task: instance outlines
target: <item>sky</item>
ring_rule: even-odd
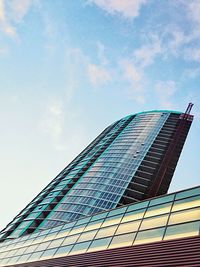
[[[200,0],[168,0],[164,1],[152,0],[0,0],[0,169],[0,230],[4,227],[87,145],[108,125],[127,115],[147,110],[166,109],[184,111],[190,101],[194,103],[192,112],[195,118],[180,158],[169,192],[173,192],[198,185],[200,169],[199,159],[200,143],[199,139],[200,135]]]

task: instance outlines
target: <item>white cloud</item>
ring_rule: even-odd
[[[120,64],[122,72],[122,76],[129,84],[129,91],[130,97],[136,101],[137,103],[141,104],[145,103],[146,99],[145,80],[144,76],[145,72],[145,69],[152,64],[157,56],[162,54],[163,50],[161,46],[161,41],[157,35],[155,34],[150,34],[148,39],[148,43],[145,44],[138,48],[133,51],[132,56],[130,59],[125,59],[121,60]]]
[[[0,49],[0,55],[6,55],[8,52],[9,51],[7,47],[3,47],[1,48]]]
[[[197,77],[200,77],[200,67],[195,68],[187,69],[186,69],[183,75],[183,80],[184,78],[186,79],[191,78],[189,79],[193,79]]]
[[[43,119],[41,125],[44,131],[45,132],[49,134],[54,141],[55,142],[57,143],[61,137],[61,136],[63,132],[63,121],[64,117],[63,106],[62,102],[57,100],[52,100],[46,107],[45,114]]]
[[[120,75],[121,78],[128,82],[129,85],[128,90],[129,97],[138,103],[141,104],[145,103],[145,92],[144,85],[142,80],[143,76],[143,69],[139,69],[141,68],[135,66],[130,60],[124,60],[120,62],[121,72],[122,70],[122,75]]]
[[[138,68],[137,70],[136,68],[130,61],[126,60],[127,61],[123,61],[121,64],[124,74],[123,75],[125,79],[133,83],[139,82],[141,80],[142,76],[142,75]]]
[[[191,48],[186,48],[184,52],[184,56],[186,60],[191,61],[199,62],[200,64],[200,48],[198,47],[199,48],[195,47],[196,48],[189,47]]]
[[[90,82],[95,86],[102,85],[106,83],[111,80],[111,76],[109,72],[106,68],[102,67],[102,66],[89,63],[88,66],[88,73]]]
[[[148,44],[144,45],[139,48],[134,50],[133,54],[136,62],[138,64],[143,68],[148,66],[154,62],[155,57],[163,52],[161,46],[161,41],[157,35],[152,35]]]
[[[108,60],[105,55],[105,50],[106,50],[104,45],[100,42],[98,40],[97,45],[97,55],[99,60],[101,64],[102,65],[106,65],[108,64]]]
[[[200,1],[198,0],[189,0],[191,1],[185,0],[187,1],[183,1],[183,2],[186,6],[188,10],[188,14],[189,18],[199,24],[200,24]]]
[[[5,9],[5,4],[4,0],[0,0],[0,30],[5,34],[12,38],[15,38],[16,36],[16,31],[15,27],[11,25],[9,21],[7,19]]]
[[[11,0],[8,2],[8,6],[10,9],[10,16],[12,20],[17,22],[21,22],[25,16],[28,12],[30,8],[34,3],[35,1],[35,3],[38,1],[28,0]]]
[[[169,109],[173,108],[173,103],[171,99],[174,95],[177,89],[176,88],[176,83],[174,81],[170,80],[168,81],[159,81],[155,86],[155,91],[159,102],[162,108],[166,108]]]
[[[11,1],[0,0],[0,30],[5,34],[12,38],[18,38],[17,35],[16,24],[21,22],[25,16],[28,12],[30,8],[33,4],[37,4],[37,1],[29,0],[9,0]]]
[[[43,106],[43,115],[40,120],[39,126],[41,131],[43,132],[53,148],[57,151],[64,151],[69,150],[68,156],[70,158],[76,155],[80,150],[85,142],[86,138],[85,131],[85,124],[81,122],[83,122],[84,115],[82,110],[77,106],[73,103],[70,104],[66,99],[64,95],[62,99],[57,96],[51,96],[51,99],[47,99],[45,104]]]
[[[123,17],[128,18],[134,18],[138,16],[139,16],[139,12],[142,5],[146,3],[146,0],[89,0],[89,3],[93,3],[107,12],[111,14],[121,14]]]

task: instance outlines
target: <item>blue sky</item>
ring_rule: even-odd
[[[165,1],[151,0],[0,0],[0,118],[1,122],[0,155],[1,186],[0,191],[0,228],[4,227],[34,196],[91,141],[109,124],[126,115],[146,110],[157,109],[170,109],[184,111],[190,100],[195,104],[192,113],[195,117],[170,188],[170,192],[198,185],[200,169],[199,159],[200,143],[200,16],[200,0],[169,0]]]

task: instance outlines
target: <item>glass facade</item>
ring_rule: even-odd
[[[200,187],[190,189],[168,195],[151,199],[119,208],[106,211],[61,225],[53,228],[28,235],[12,240],[8,240],[0,244],[0,266],[9,266],[9,265],[36,261],[45,259],[58,258],[63,256],[72,255],[115,248],[159,241],[199,235],[200,227]]]
[[[169,114],[151,113],[153,114],[141,114],[135,117],[117,137],[112,143],[99,157],[85,174],[80,179],[69,192],[55,208],[54,210],[41,225],[43,227],[53,227],[58,223],[59,219],[69,221],[91,214],[116,207],[124,192],[141,162],[167,118],[168,118]],[[115,132],[115,128],[113,128],[112,132]],[[101,142],[105,142],[104,138]],[[123,120],[119,122],[122,124]]]
[[[156,178],[156,174],[165,161],[164,156],[178,129],[181,120],[180,118],[182,113],[171,111],[149,111],[128,116],[114,123],[108,127],[82,152],[32,201],[14,219],[7,227],[0,232],[0,239],[15,238],[31,233],[51,228],[71,222],[102,211],[108,210],[143,200],[147,198]],[[173,173],[192,120],[192,116],[184,122],[184,127],[173,147],[178,148],[173,153],[172,160],[167,163],[163,178],[164,182],[157,185],[157,191],[154,195],[161,195],[167,192]],[[169,211],[170,207],[163,203],[160,207],[161,211],[160,215],[164,214]],[[153,208],[148,210],[146,216],[153,216],[156,212]],[[166,218],[158,218],[154,221],[162,225],[161,220],[165,223]],[[146,228],[150,222],[146,219],[141,227]],[[119,223],[120,218],[116,216],[115,221]],[[128,226],[128,217],[121,220],[127,220],[127,228]],[[175,218],[170,221],[179,219]],[[78,250],[77,246],[74,251]]]

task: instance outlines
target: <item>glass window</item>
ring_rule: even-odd
[[[169,223],[167,224],[171,225],[169,224],[174,224],[184,222],[190,221],[199,220],[200,216],[200,208],[196,208],[191,210],[186,210],[178,212],[172,213],[170,216]]]
[[[144,217],[147,217],[154,216],[166,213],[169,213],[171,208],[172,203],[166,203],[168,204],[164,204],[156,206],[150,207],[148,208],[146,213],[145,213]]]
[[[25,252],[25,253],[34,252],[36,248],[38,245],[31,245],[33,246],[29,246]]]
[[[77,226],[73,227],[73,228],[69,234],[70,235],[71,235],[83,232],[83,231],[85,227],[85,225],[81,225],[79,226],[75,227]]]
[[[48,249],[56,247],[59,247],[62,243],[64,239],[65,238],[58,238],[60,239],[56,239],[52,241],[48,248]]]
[[[126,212],[127,207],[125,207],[116,209],[110,211],[108,215],[109,216],[120,214],[124,214],[125,210]]]
[[[77,221],[76,226],[78,225],[85,224],[88,222],[89,222],[89,221],[91,217],[87,217],[83,219]]]
[[[194,196],[196,197],[192,197],[185,199],[179,200],[174,202],[174,204],[172,208],[172,212],[175,211],[183,210],[184,209],[196,207],[200,206],[200,200],[199,196]]]
[[[1,265],[3,266],[10,260],[7,258],[5,259],[4,257],[4,259],[0,261]]]
[[[63,245],[67,245],[75,243],[80,235],[81,234],[79,234],[75,235],[66,237],[62,244]]]
[[[58,248],[53,248],[55,249],[52,249],[44,251],[44,252],[40,258],[41,259],[48,259],[52,258],[55,253],[57,249]]]
[[[175,194],[171,194],[173,195],[169,195],[153,199],[150,201],[150,206],[151,206],[164,203],[169,202],[174,200]]]
[[[93,230],[93,231],[86,232],[81,234],[80,239],[79,237],[78,242],[84,242],[82,241],[92,240],[96,234],[97,232],[97,230]]]
[[[151,218],[145,219],[142,221],[141,227],[140,225],[140,230],[142,230],[158,227],[165,226],[167,222],[168,216],[169,215],[164,215],[166,216],[159,216]]]
[[[134,243],[135,246],[135,244],[148,243],[157,241],[161,241],[164,233],[164,229],[166,228],[162,227],[164,228],[159,228],[151,230],[144,231],[138,232],[136,239]]]
[[[112,236],[115,232],[117,228],[117,225],[113,226],[112,226],[100,229],[97,234],[95,238],[100,238],[108,236]]]
[[[95,221],[88,224],[84,230],[84,232],[87,231],[100,228],[101,224],[102,224],[102,220],[97,220],[99,221]]]
[[[179,199],[189,197],[196,195],[200,195],[200,187],[192,189],[191,189],[183,192],[177,193],[175,199]]]
[[[95,240],[92,242],[88,250],[87,251],[87,252],[91,252],[96,251],[107,249],[108,246],[111,240],[111,236],[110,238],[106,238]]]
[[[109,248],[114,248],[118,247],[131,246],[135,237],[136,233],[132,233],[123,235],[115,236],[114,236],[110,245],[109,244]]]
[[[107,217],[103,224],[100,226],[103,227],[111,225],[118,224],[120,222],[123,215],[122,213],[121,215],[117,215],[112,217]]]
[[[43,241],[53,240],[55,238],[56,234],[55,232],[54,234],[52,234],[46,235],[46,236]]]
[[[56,237],[56,238],[65,237],[68,235],[71,230],[71,228],[69,228],[64,230],[63,230],[58,233]]]
[[[63,246],[59,248],[58,249],[54,255],[53,258],[60,257],[68,255],[69,251],[72,249],[73,245],[68,245],[70,246]]]
[[[26,262],[28,258],[29,258],[31,254],[25,254],[27,255],[22,255],[19,259],[17,263],[22,263]]]
[[[123,222],[127,222],[129,221],[141,219],[143,217],[145,210],[146,209],[140,209],[142,210],[138,210],[129,212],[126,213],[122,220],[122,224]]]
[[[42,251],[38,252],[36,252],[31,255],[29,259],[29,261],[36,260],[38,260],[42,254],[44,252]]]
[[[123,223],[121,223],[118,228],[116,234],[120,234],[132,232],[137,231],[140,224],[140,223],[139,219],[138,221],[134,221],[121,224]]]
[[[91,219],[91,221],[93,221],[105,218],[107,216],[108,212],[104,212],[93,216]]]
[[[15,250],[10,250],[8,253],[7,257],[11,257],[11,256],[15,255],[15,254],[17,251],[17,249],[13,249]]]
[[[47,241],[49,242],[45,242],[38,245],[37,250],[38,251],[47,249],[47,248],[51,242],[52,241]]]
[[[193,223],[188,223],[171,226],[168,227],[165,234],[164,239],[164,240],[173,239],[184,237],[199,235],[199,232],[200,222],[191,222]]]
[[[84,242],[76,244],[75,244],[73,248],[70,252],[69,255],[76,254],[85,253],[89,246],[91,242],[92,241],[86,241],[88,242]]]
[[[18,256],[10,258],[8,262],[6,262],[10,264],[8,265],[16,263],[19,257],[20,256]]]

